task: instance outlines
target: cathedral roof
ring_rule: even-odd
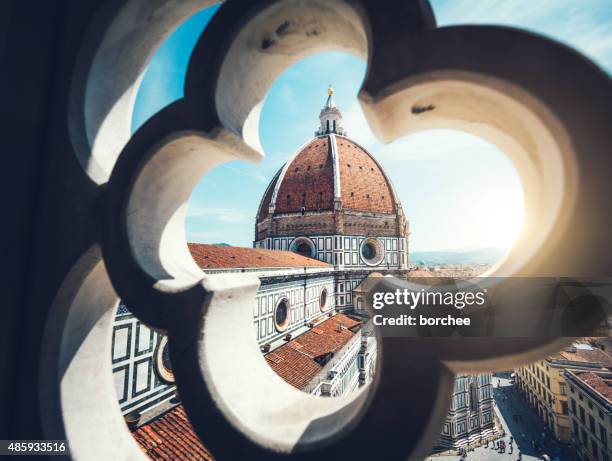
[[[258,220],[266,218],[271,210],[275,213],[298,213],[304,211],[325,211],[334,210],[334,202],[341,203],[342,209],[366,212],[389,214],[396,212],[397,200],[391,184],[382,168],[368,151],[358,144],[346,137],[330,133],[313,139],[303,146],[285,166],[275,175],[265,193],[259,209]]]
[[[340,207],[345,210],[387,214],[396,213],[399,203],[390,181],[381,166],[367,150],[354,141],[348,138],[342,124],[342,116],[333,99],[333,89],[329,87],[327,100],[320,114],[320,126],[314,138],[301,147],[287,163],[276,173],[265,192],[258,211],[258,221],[265,219],[271,213],[276,214],[334,210]]]
[[[319,324],[265,356],[266,360],[272,369],[285,381],[298,389],[302,389],[309,384],[324,367],[318,359],[330,353],[335,353],[344,347],[355,335],[355,329],[361,327],[361,322],[344,314],[336,314],[336,315]],[[343,328],[338,328],[340,323]]]
[[[263,268],[282,267],[307,267],[311,266],[322,267],[331,267],[327,263],[303,256],[294,252],[253,248],[212,245],[207,244],[189,243],[188,246],[193,257],[198,266],[203,269],[224,268],[242,268],[259,267]]]

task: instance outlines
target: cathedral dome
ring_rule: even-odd
[[[258,223],[271,215],[341,210],[380,214],[396,214],[399,203],[389,180],[382,168],[370,153],[361,146],[347,137],[341,125],[341,115],[334,102],[331,91],[320,116],[321,125],[314,138],[301,147],[273,178],[266,191],[260,205],[257,218]]]

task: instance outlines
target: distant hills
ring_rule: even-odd
[[[438,264],[494,264],[505,255],[507,250],[502,248],[475,248],[477,249],[430,251],[416,251],[410,253],[410,260],[411,264],[417,264],[422,261],[427,265]]]

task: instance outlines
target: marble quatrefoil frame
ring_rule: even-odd
[[[367,59],[368,69],[358,99],[377,138],[387,143],[422,129],[443,128],[464,130],[491,141],[507,154],[521,175],[526,198],[526,229],[506,259],[493,269],[496,275],[550,276],[603,276],[612,266],[609,230],[612,226],[612,137],[612,85],[609,76],[577,51],[533,33],[507,27],[470,25],[438,28],[430,5],[424,0],[295,0],[273,1],[231,0],[223,4],[199,39],[189,63],[183,98],[162,109],[131,136],[131,113],[140,78],[155,48],[183,19],[214,2],[203,0],[114,0],[103,3],[75,66],[66,121],[83,174],[100,189],[96,202],[90,203],[98,243],[86,250],[65,278],[48,318],[41,363],[40,404],[46,437],[68,440],[74,459],[144,459],[124,423],[116,401],[110,362],[110,332],[118,297],[144,322],[168,334],[178,389],[194,428],[217,459],[424,459],[440,433],[456,373],[508,369],[543,357],[567,344],[571,339],[422,339],[380,338],[377,371],[373,383],[355,395],[324,399],[302,393],[281,380],[265,363],[252,332],[251,306],[259,281],[239,274],[205,278],[187,251],[184,227],[185,207],[195,185],[212,168],[228,160],[260,161],[263,155],[257,134],[262,101],[275,78],[285,69],[308,55],[325,50],[345,50]]]

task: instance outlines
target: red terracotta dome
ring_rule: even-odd
[[[294,156],[275,176],[268,187],[259,208],[258,221],[266,218],[271,210],[277,214],[335,210],[335,204],[341,205],[341,209],[380,214],[391,214],[396,212],[397,200],[389,180],[376,160],[361,146],[344,136],[331,133],[316,137],[300,148]]]

